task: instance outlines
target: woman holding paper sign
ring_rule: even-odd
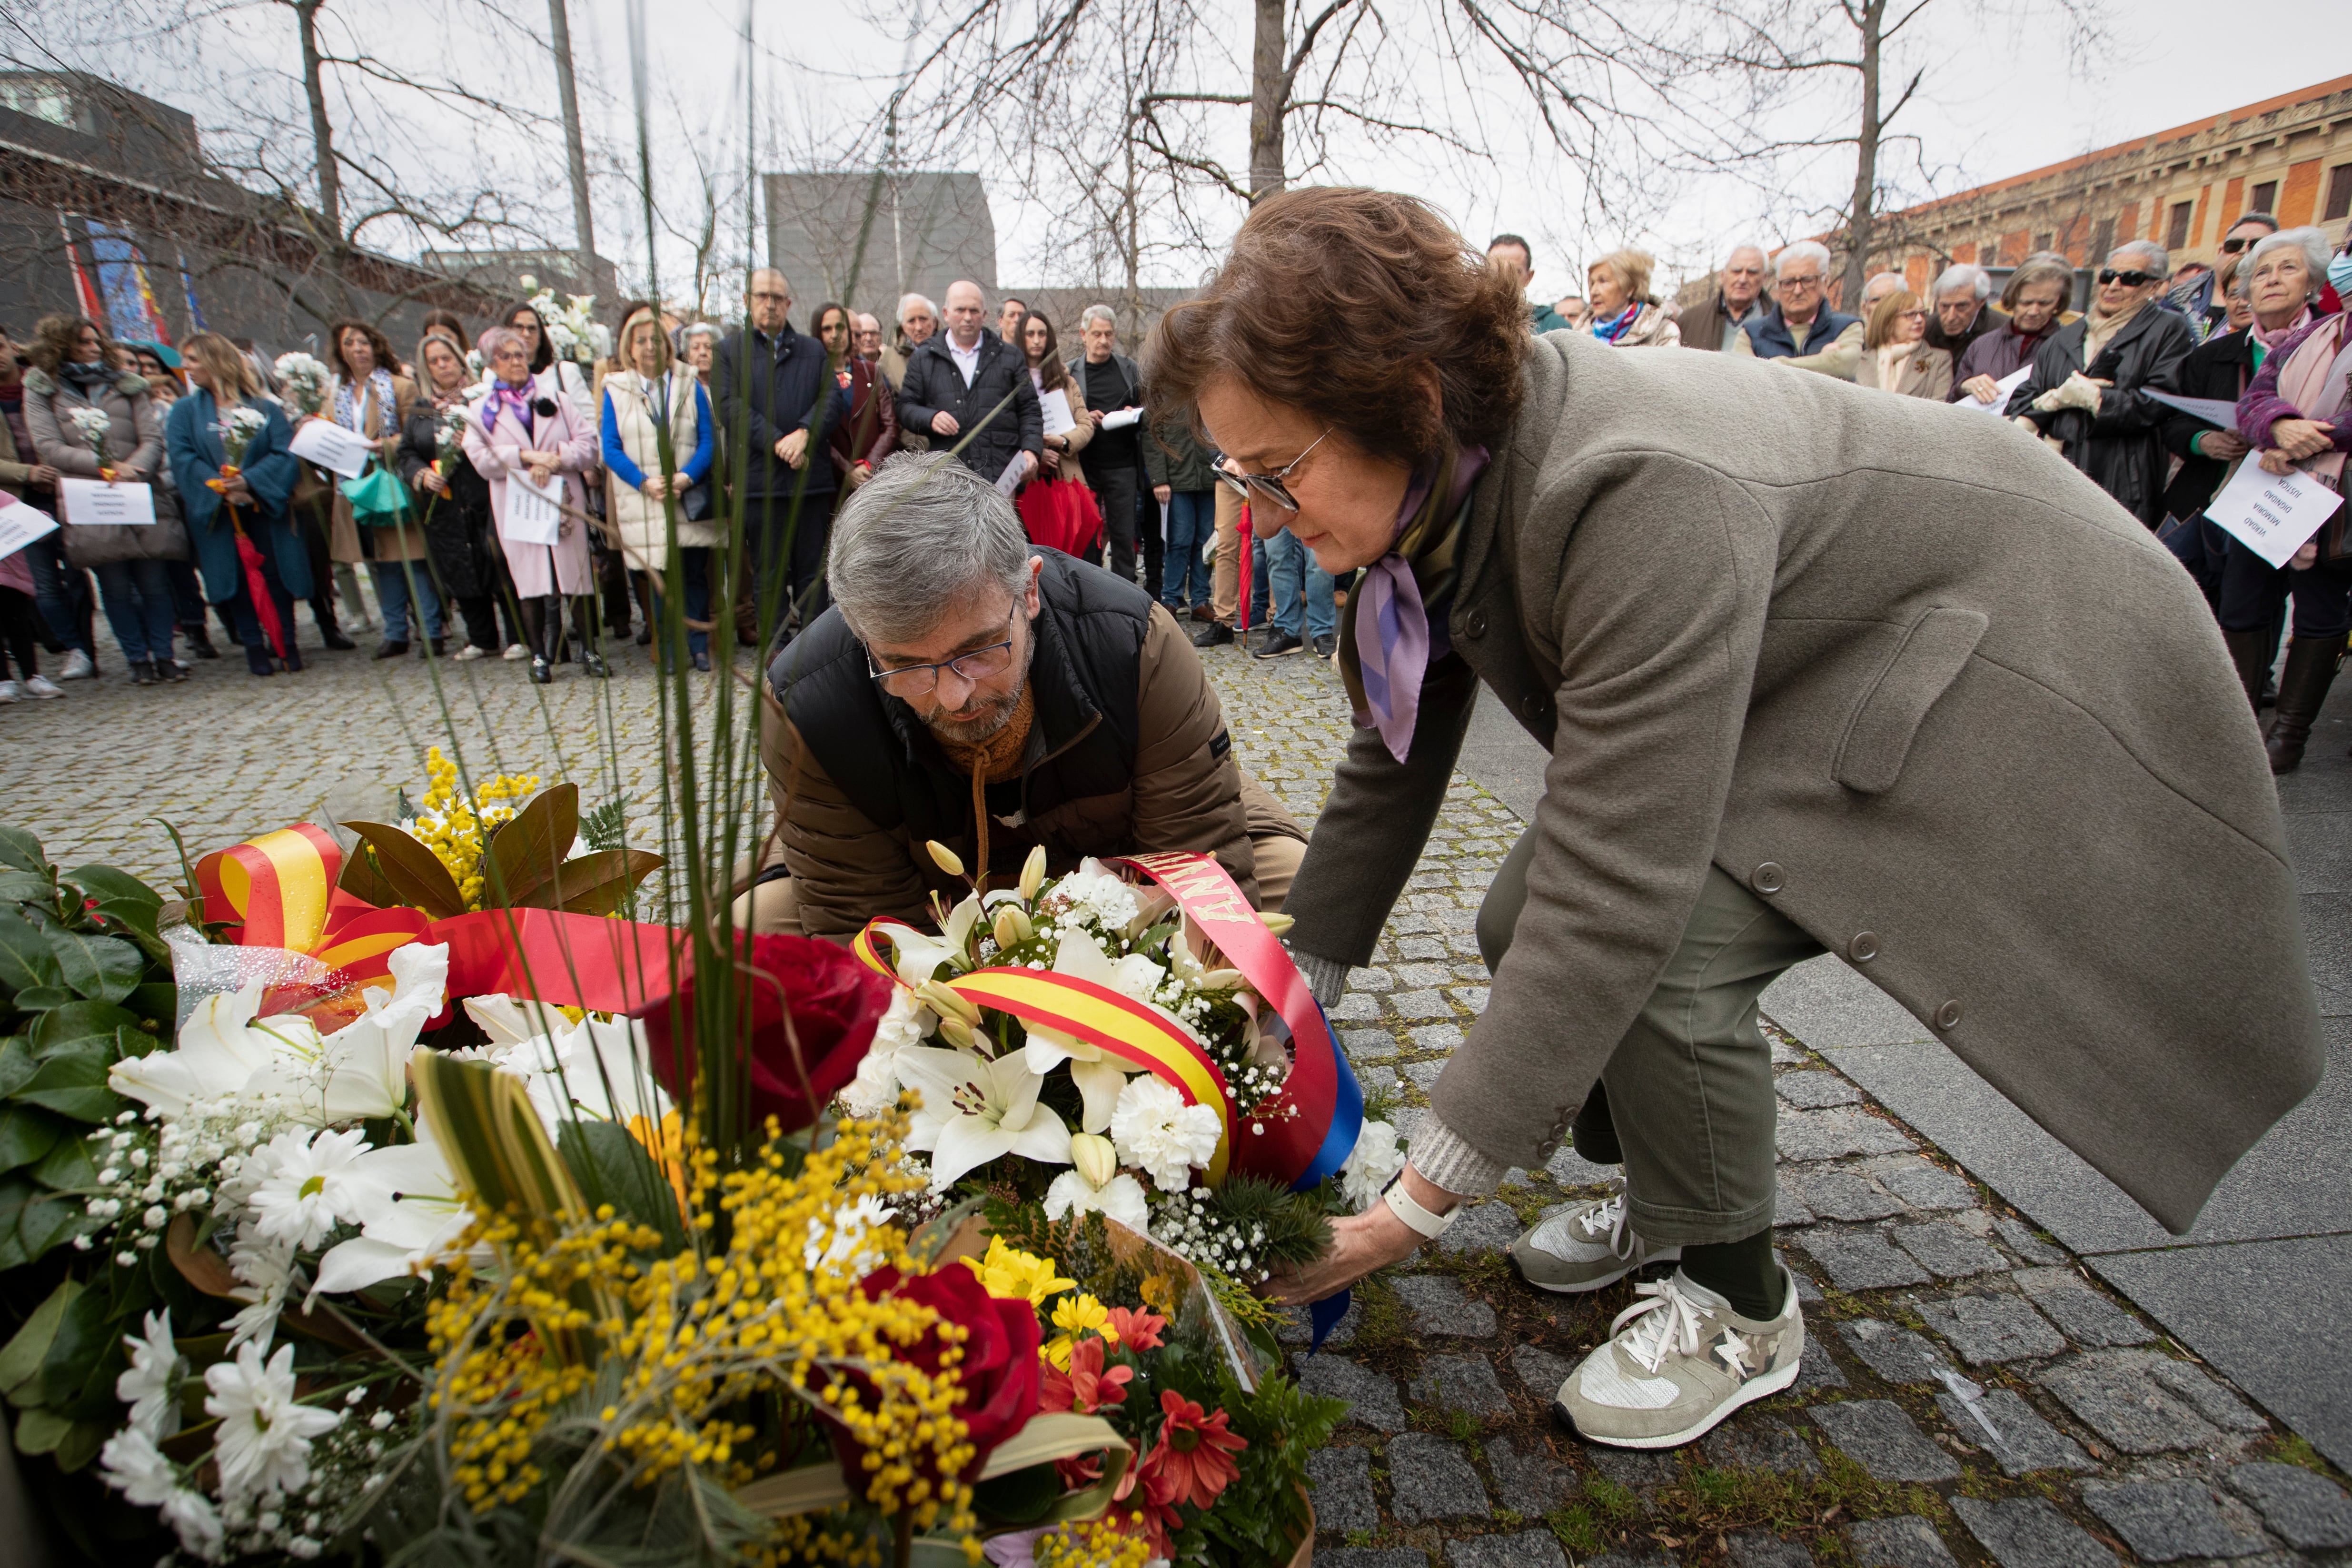
[[[443,610],[430,574],[428,542],[411,512],[379,514],[364,528],[358,523],[352,500],[337,486],[331,543],[337,561],[369,560],[385,632],[376,658],[400,658],[409,652],[411,611],[415,608],[419,642],[429,637],[436,654],[444,645]],[[368,472],[378,467],[395,471],[404,431],[420,394],[414,381],[397,373],[397,360],[388,338],[372,324],[347,319],[331,327],[329,358],[334,373],[326,402],[327,416],[337,425],[369,440],[376,454]]]
[[[607,677],[610,669],[594,651],[589,619],[594,580],[586,535],[581,475],[595,464],[598,437],[557,382],[553,369],[533,374],[526,339],[511,327],[493,327],[477,343],[493,374],[488,393],[467,410],[464,438],[466,454],[490,488],[490,498],[532,658],[531,679],[550,683],[563,636],[563,600],[570,597],[583,671],[592,676]],[[510,522],[510,484],[518,481],[561,497],[554,524],[525,539]]]
[[[41,462],[60,470],[58,510],[68,562],[95,571],[107,619],[124,652],[134,685],[185,679],[172,653],[176,617],[166,560],[185,558],[185,532],[152,484],[161,476],[163,450],[161,419],[142,377],[112,369],[96,324],[82,317],[51,316],[37,323],[33,369],[26,374],[24,412]],[[85,517],[78,521],[68,493],[78,478],[147,487],[154,506],[153,521],[144,524],[93,524]]]
[[[1358,724],[1285,905],[1295,955],[1327,1008],[1371,953],[1444,805],[1481,683],[1549,754],[1534,822],[1498,873],[1476,923],[1496,971],[1485,1012],[1437,1078],[1399,1182],[1360,1215],[1335,1220],[1329,1255],[1274,1282],[1284,1300],[1316,1301],[1440,1234],[1461,1202],[1556,1155],[1573,1123],[1588,1153],[1589,1090],[1601,1079],[1627,1186],[1538,1224],[1512,1249],[1529,1281],[1557,1292],[1597,1291],[1656,1258],[1678,1259],[1560,1386],[1555,1408],[1590,1440],[1643,1448],[1691,1442],[1744,1404],[1790,1387],[1807,1348],[1795,1282],[1773,1255],[1776,1091],[1755,1004],[1774,977],[1826,949],[1843,953],[2005,1094],[2178,1233],[2187,1230],[2221,1174],[2319,1080],[2323,1045],[2274,787],[2197,594],[2154,539],[2068,464],[1994,422],[1813,376],[1776,378],[1733,355],[1614,353],[1581,332],[1531,336],[1517,276],[1488,265],[1419,200],[1375,191],[1293,188],[1255,205],[1217,277],[1154,328],[1147,371],[1159,406],[1189,411],[1264,532],[1285,528],[1330,572],[1364,569],[1341,634],[1340,665]]]
[[[2309,226],[2272,234],[2257,243],[2248,260],[2257,321],[2280,320],[2284,327],[2238,405],[2238,434],[2260,451],[2261,467],[2272,474],[2297,471],[2341,493],[2347,451],[2352,451],[2352,409],[2347,409],[2347,380],[2352,370],[2352,334],[2341,311],[2295,329],[2292,322],[2307,316],[2326,280],[2329,249],[2323,231]],[[2293,639],[2280,682],[2275,719],[2267,744],[2273,773],[2284,773],[2299,767],[2309,732],[2336,676],[2352,625],[2352,548],[2346,509],[2341,504],[2284,568],[2273,568],[2242,540],[2231,538],[2222,574],[2221,624],[2241,667],[2267,669],[2276,617],[2289,595],[2293,601]]]
[[[294,601],[311,593],[309,557],[286,508],[299,470],[290,448],[291,432],[280,405],[265,396],[251,363],[226,338],[206,331],[188,340],[184,362],[193,390],[175,404],[166,422],[167,450],[208,602],[226,607],[255,677],[268,677],[278,668],[239,542],[240,531],[258,556],[257,576],[275,613],[288,671],[303,668],[294,639]],[[242,416],[243,432],[231,425]]]

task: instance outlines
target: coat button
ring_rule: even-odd
[[[1522,713],[1530,721],[1540,721],[1550,711],[1549,700],[1541,692],[1529,692],[1522,700],[1520,705]]]
[[[1785,886],[1783,868],[1777,862],[1766,861],[1756,867],[1750,877],[1751,886],[1758,891],[1767,895],[1777,894]]]
[[[1948,1030],[1956,1026],[1962,1017],[1961,1005],[1956,1000],[1948,1000],[1937,1011],[1934,1021],[1937,1027]]]
[[[1878,941],[1874,932],[1865,931],[1856,934],[1851,941],[1847,951],[1849,958],[1857,963],[1867,962],[1877,956],[1879,951]]]
[[[1472,609],[1465,620],[1465,634],[1473,638],[1484,637],[1487,628],[1487,618],[1484,609]]]

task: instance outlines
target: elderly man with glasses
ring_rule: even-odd
[[[1851,382],[1860,365],[1864,332],[1862,318],[1831,309],[1826,302],[1826,279],[1831,259],[1829,250],[1818,242],[1806,240],[1786,247],[1776,258],[1776,300],[1771,310],[1748,318],[1731,351],[1773,361]]]
[[[1012,503],[971,470],[942,454],[892,458],[840,510],[827,565],[835,603],[769,668],[761,749],[779,816],[758,874],[737,907],[738,923],[758,932],[788,932],[845,941],[875,915],[929,926],[933,892],[953,901],[966,888],[934,863],[925,844],[938,840],[996,888],[1013,885],[1033,847],[1044,846],[1054,875],[1090,857],[1181,850],[1213,854],[1257,909],[1278,910],[1304,853],[1304,832],[1272,795],[1237,765],[1217,695],[1178,623],[1135,584],[1029,542]]]
[[[2181,368],[2196,342],[2185,318],[2158,306],[2168,279],[2168,253],[2152,241],[2138,240],[2116,247],[2096,277],[2097,289],[2088,312],[2052,335],[2035,353],[2032,374],[2013,393],[2006,411],[2023,427],[2042,437],[2153,531],[2163,521],[2162,500],[2169,463],[2161,431],[2173,410],[2147,395],[2149,391],[2179,392]]]

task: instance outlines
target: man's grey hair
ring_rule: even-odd
[[[1784,274],[1790,264],[1800,260],[1811,260],[1816,263],[1826,279],[1832,261],[1831,253],[1824,245],[1813,240],[1801,240],[1784,247],[1773,260],[1775,280]]]
[[[2110,251],[2108,259],[2128,254],[2140,256],[2145,263],[2139,269],[2162,277],[2168,277],[2170,263],[2168,253],[2165,247],[2147,239],[2134,239],[2119,243]]]
[[[1771,264],[1769,252],[1764,245],[1751,240],[1735,243],[1724,252],[1726,268],[1736,258],[1743,252],[1754,252],[1766,269],[1769,270]]]
[[[936,320],[940,314],[938,308],[929,298],[918,293],[911,292],[902,296],[898,305],[896,318],[898,324],[903,325],[908,315],[910,307],[919,306]]]
[[[1939,301],[1944,295],[1965,287],[1970,289],[1975,300],[1981,303],[1992,294],[1992,281],[1989,272],[1982,268],[1965,263],[1955,263],[1945,269],[1936,279],[1933,285],[1931,299]]]
[[[1095,321],[1100,320],[1109,323],[1116,329],[1117,321],[1116,312],[1107,304],[1097,303],[1087,306],[1082,312],[1080,318],[1080,329],[1081,332]]]
[[[1014,597],[1025,592],[1033,548],[1013,503],[950,453],[908,453],[888,458],[841,508],[833,524],[827,567],[829,588],[849,627],[863,642],[903,643],[919,641],[961,597],[976,589],[999,588]]]
[[[2238,276],[2251,282],[2252,272],[2266,253],[2296,247],[2304,254],[2309,274],[2308,294],[2315,296],[2326,283],[2332,249],[2325,231],[2315,226],[2277,231],[2256,242],[2239,268]]]
[[[784,286],[788,294],[791,287],[788,279],[781,269],[768,265],[752,268],[747,276],[747,294],[752,285],[763,275],[772,277]]]
[[[722,336],[720,329],[717,324],[705,321],[687,323],[680,331],[680,342],[698,337],[709,337],[715,340]]]

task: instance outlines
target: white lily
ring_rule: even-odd
[[[316,1042],[316,1028],[299,1017],[274,1018],[267,1024],[256,1024],[264,983],[257,979],[236,992],[215,994],[201,999],[178,1034],[176,1048],[119,1060],[110,1070],[110,1086],[120,1095],[142,1101],[167,1118],[184,1114],[194,1101],[236,1095],[281,1052]]]
[[[1114,1146],[1107,1138],[1082,1133],[1072,1139],[1073,1169],[1055,1177],[1044,1197],[1043,1209],[1046,1220],[1057,1222],[1073,1213],[1098,1212],[1137,1231],[1148,1231],[1150,1219],[1146,1193],[1134,1176],[1118,1169]]]
[[[1130,1072],[1139,1070],[1124,1059],[1067,1032],[1035,1023],[1028,1025],[1024,1054],[1029,1068],[1042,1076],[1066,1062],[1083,1099],[1081,1128],[1087,1133],[1099,1133],[1108,1127],[1113,1110]],[[1146,978],[1131,968],[1124,973],[1128,984],[1121,984],[1122,967],[1139,964],[1150,971],[1151,988],[1164,973],[1148,959],[1133,954],[1114,963],[1089,931],[1071,927],[1061,932],[1053,972],[1099,984],[1148,1003],[1151,989],[1139,993],[1129,987]]]
[[[901,1089],[897,1073],[898,1057],[905,1048],[919,1046],[936,1020],[933,1014],[903,987],[893,986],[891,998],[854,1079],[841,1092],[841,1100],[853,1116],[877,1116],[895,1106]]]
[[[417,1117],[415,1142],[371,1151],[352,1160],[340,1174],[344,1205],[362,1227],[361,1235],[330,1248],[318,1264],[314,1291],[346,1292],[410,1273],[415,1267],[430,1267],[447,1258],[473,1216],[459,1194],[456,1176],[427,1118]]]
[[[518,1045],[536,1036],[556,1033],[570,1027],[568,1018],[551,1005],[528,999],[519,1000],[504,994],[489,994],[465,999],[463,1005],[467,1016],[486,1032],[490,1054],[503,1047]]]
[[[934,937],[910,930],[897,931],[892,937],[897,969],[901,979],[910,986],[935,978],[941,964],[952,963],[959,973],[968,966],[965,957],[970,937],[982,915],[982,900],[975,895],[967,897],[951,910],[940,936]]]
[[[898,1076],[922,1097],[913,1115],[907,1148],[932,1153],[931,1191],[944,1191],[969,1171],[1009,1153],[1045,1163],[1068,1163],[1070,1135],[1058,1115],[1037,1100],[1044,1079],[1018,1055],[991,1060],[961,1051],[919,1047],[902,1049],[898,1056]]]
[[[562,1124],[584,1119],[626,1122],[639,1117],[657,1124],[671,1108],[671,1100],[653,1077],[644,1023],[628,1017],[607,1022],[592,1016],[552,1036],[537,1036],[506,1050],[495,1058],[500,1068],[524,1074],[530,1097],[551,1135],[559,1134]]]
[[[448,945],[412,943],[392,952],[388,961],[392,987],[371,984],[362,992],[366,1010],[343,1028],[320,1040],[315,1058],[308,1064],[279,1063],[275,1075],[283,1092],[318,1109],[321,1124],[393,1116],[405,1105],[408,1096],[407,1062],[425,1024],[442,1009],[448,965]]]

